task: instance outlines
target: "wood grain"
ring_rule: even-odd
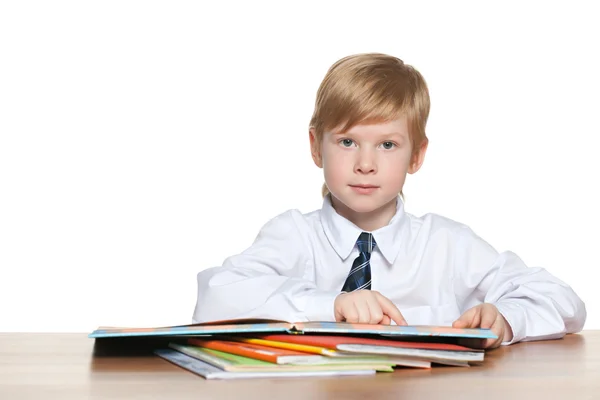
[[[392,373],[379,373],[375,376],[361,377],[299,378],[226,381],[208,381],[152,355],[149,350],[157,343],[123,342],[117,345],[103,346],[83,334],[0,333],[0,399],[154,399],[158,398],[175,399],[242,398],[246,400],[279,398],[292,399],[395,399],[430,398],[491,400],[542,399],[600,399],[600,331],[586,331],[558,340],[521,343],[489,351],[484,364],[468,368],[450,367],[436,367],[431,370],[399,369]],[[115,347],[120,356],[114,356]]]

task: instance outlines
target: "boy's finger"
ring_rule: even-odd
[[[366,301],[369,309],[370,315],[370,321],[367,323],[374,324],[379,324],[383,319],[384,315],[382,310],[379,304],[375,298],[370,298]]]
[[[480,320],[480,307],[476,306],[468,310],[464,313],[451,325],[455,328],[473,328],[479,326]]]
[[[469,309],[461,315],[458,319],[453,322],[452,327],[457,328],[467,328],[473,317],[473,309]]]
[[[489,329],[497,336],[498,336],[498,341],[502,342],[504,338],[504,333],[505,327],[503,323],[502,325],[502,319],[501,314],[500,316],[499,313],[494,322],[490,327]],[[483,328],[483,324],[482,322],[482,326]]]
[[[359,314],[355,304],[351,303],[346,307],[342,310],[342,312],[345,322],[352,323],[357,323],[359,318]]]
[[[370,313],[369,308],[367,302],[361,301],[356,303],[355,304],[358,311],[358,323],[369,323],[370,321]]]
[[[481,312],[481,322],[480,327],[486,329],[490,328],[495,322],[497,320],[498,314],[493,308],[489,307],[482,307]]]
[[[408,325],[401,313],[395,305],[395,304],[381,294],[377,293],[377,299],[379,303],[384,314],[385,314],[391,318],[391,320],[395,321],[397,325]]]

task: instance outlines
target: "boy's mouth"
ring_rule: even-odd
[[[364,188],[377,188],[379,187],[375,185],[365,184],[350,184],[351,187]]]
[[[369,194],[373,192],[377,189],[378,189],[378,186],[367,184],[360,184],[352,185],[353,184],[349,185],[353,190],[354,191],[360,194]]]

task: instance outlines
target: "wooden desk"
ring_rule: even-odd
[[[469,368],[451,367],[436,367],[431,370],[406,369],[364,377],[294,378],[272,380],[264,379],[228,381],[209,381],[151,355],[120,357],[94,355],[94,341],[83,334],[0,334],[0,400],[30,399],[174,399],[235,398],[264,400],[274,398],[297,399],[408,399],[427,399],[431,398],[488,400],[547,399],[600,399],[600,331],[585,331],[580,334],[570,335],[560,340],[523,343],[488,351],[484,365]]]

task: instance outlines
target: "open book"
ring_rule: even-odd
[[[405,326],[393,325],[359,324],[343,322],[327,322],[323,321],[307,322],[293,322],[259,319],[239,319],[237,320],[227,320],[196,324],[174,326],[142,328],[122,327],[100,327],[89,334],[88,338],[128,337],[143,336],[170,336],[211,335],[261,333],[285,333],[292,334],[315,333],[328,333],[357,335],[370,334],[395,337],[429,337],[433,336],[481,339],[497,339],[496,335],[489,329],[471,328],[464,329],[445,326],[427,326],[423,325]]]

